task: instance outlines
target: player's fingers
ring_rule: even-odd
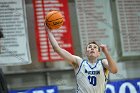
[[[101,44],[100,47],[106,47],[106,45],[105,44]]]
[[[46,26],[46,22],[44,22],[44,26]]]

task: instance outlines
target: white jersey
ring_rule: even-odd
[[[92,64],[87,61],[88,60],[83,60],[80,65],[78,69],[77,68],[77,72],[75,69],[77,84],[77,92],[75,93],[104,93],[105,91],[106,80],[106,76],[104,70],[104,68],[102,64],[102,60],[98,60],[96,63]]]

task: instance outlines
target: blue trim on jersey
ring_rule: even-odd
[[[77,77],[76,80],[76,84],[77,86],[76,93],[78,93],[79,89],[79,86],[77,82]]]
[[[86,62],[91,69],[94,69],[97,65],[99,62],[99,61],[98,59],[94,67],[91,67],[90,63],[89,65],[87,60]]]
[[[84,59],[80,65],[78,72],[77,71],[76,76],[79,72],[84,61],[85,61]]]

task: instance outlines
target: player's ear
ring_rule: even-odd
[[[101,54],[101,49],[99,49],[98,52],[98,56],[102,55]]]
[[[98,53],[98,56],[102,55],[101,54],[100,50]]]

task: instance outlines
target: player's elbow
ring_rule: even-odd
[[[115,70],[111,73],[115,74],[119,71]]]
[[[119,71],[117,70],[119,69],[115,68],[111,70],[111,73],[115,74]]]
[[[58,52],[59,51],[59,47],[56,47],[54,46],[52,47],[55,52]]]
[[[60,47],[53,47],[53,50],[58,53],[62,50],[61,49]]]

